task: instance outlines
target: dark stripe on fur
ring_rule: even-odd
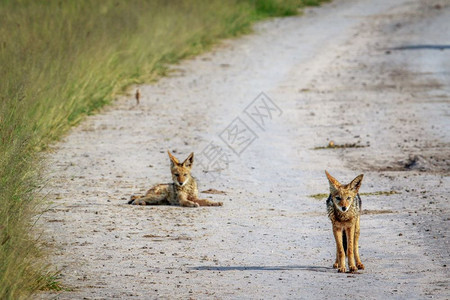
[[[358,192],[357,197],[358,203],[359,205],[359,209],[361,213],[362,210],[362,201],[360,196]]]

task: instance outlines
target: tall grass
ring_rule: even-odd
[[[0,299],[15,299],[26,298],[38,289],[44,288],[47,283],[45,275],[49,258],[40,258],[40,252],[34,239],[32,219],[39,211],[39,202],[35,188],[40,184],[39,177],[40,161],[37,154],[86,116],[112,101],[113,97],[133,83],[150,82],[165,74],[167,64],[201,52],[219,39],[248,32],[253,22],[266,17],[292,15],[307,2],[321,2],[321,0],[149,0],[112,1],[81,0],[51,1],[19,0],[0,0]]]

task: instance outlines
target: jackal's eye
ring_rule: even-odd
[[[187,173],[184,173],[186,174],[182,174],[185,176],[187,176]]]
[[[334,198],[338,201],[342,200],[341,199],[341,197],[337,196]]]
[[[178,173],[173,174],[178,177],[180,174]]]
[[[348,198],[347,196],[347,200],[351,200],[351,199],[350,195]]]

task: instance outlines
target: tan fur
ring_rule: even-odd
[[[358,269],[365,269],[360,259],[358,242],[360,234],[360,224],[361,202],[358,192],[363,178],[362,174],[358,176],[347,185],[342,185],[325,170],[330,186],[330,195],[327,201],[327,207],[328,215],[332,223],[333,232],[336,242],[336,260],[333,267],[338,269],[338,272],[345,272],[345,255],[347,255],[350,272],[354,272]],[[347,242],[346,247],[348,253],[345,253],[343,240],[346,236]]]
[[[194,160],[194,153],[191,153],[183,163],[179,163],[178,159],[168,152],[171,164],[171,170],[173,183],[157,185],[148,190],[146,194],[142,196],[131,196],[131,197],[128,203],[135,205],[157,205],[161,204],[174,205],[178,205],[186,207],[211,206],[222,206],[222,202],[215,202],[205,199],[199,199],[197,185],[195,178],[191,176],[191,170]]]

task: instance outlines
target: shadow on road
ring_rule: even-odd
[[[422,45],[406,45],[397,47],[389,48],[387,49],[390,50],[433,50],[441,50],[450,49],[450,45],[438,45],[424,44]]]
[[[298,266],[292,265],[294,266],[204,266],[192,267],[191,270],[204,271],[270,271],[291,270],[302,270],[318,272],[327,272],[335,270],[331,267],[311,266]]]

